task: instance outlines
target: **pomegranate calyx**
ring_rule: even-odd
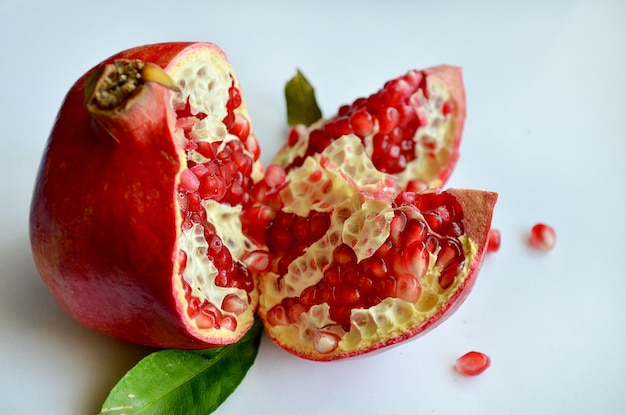
[[[85,106],[92,113],[104,113],[112,111],[119,111],[127,108],[132,98],[136,96],[141,90],[141,86],[147,82],[155,82],[173,91],[181,91],[169,75],[164,72],[158,65],[136,59],[118,59],[112,63],[106,64],[92,73],[85,82]]]

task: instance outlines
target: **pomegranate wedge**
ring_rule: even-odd
[[[86,326],[130,342],[166,348],[202,348],[236,342],[253,324],[258,298],[255,288],[255,264],[264,261],[257,255],[253,261],[249,256],[259,248],[243,234],[240,215],[252,202],[250,193],[254,180],[260,176],[259,150],[240,91],[239,83],[222,50],[210,43],[161,43],[126,50],[100,63],[76,82],[65,98],[50,136],[36,182],[30,216],[30,234],[35,262],[46,285],[68,313]]]
[[[280,210],[268,225],[265,240],[272,253],[272,268],[261,276],[259,313],[271,338],[280,346],[292,353],[311,360],[333,360],[361,354],[393,344],[425,332],[445,320],[462,302],[471,290],[484,255],[494,206],[497,198],[495,193],[473,190],[448,189],[421,193],[403,192],[396,194],[395,177],[379,171],[368,157],[360,139],[355,135],[347,135],[331,142],[321,153],[308,157],[301,165],[290,170],[284,187],[278,194]]]
[[[352,104],[341,106],[335,115],[327,119],[322,119],[308,127],[299,124],[291,129],[287,143],[273,161],[288,170],[301,165],[307,157],[321,152],[333,141],[347,134],[354,134],[360,138],[370,159],[378,170],[395,175],[397,179],[396,185],[402,190],[420,190],[442,186],[450,176],[457,162],[466,113],[465,94],[461,69],[454,66],[443,65],[421,70],[412,70],[402,76],[387,82],[382,89],[366,98],[356,99]]]

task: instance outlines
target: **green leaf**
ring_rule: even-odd
[[[164,350],[153,353],[144,358],[124,376],[112,390],[103,405],[99,415],[136,415],[164,414],[207,415],[216,410],[239,385],[254,362],[258,351],[262,330],[262,324],[258,320],[238,343],[218,348],[198,351],[178,350]]]
[[[285,87],[285,93],[287,112],[287,121],[289,126],[293,126],[297,124],[303,124],[308,126],[321,118],[322,114],[316,100],[314,89],[304,75],[298,70],[296,75],[292,79],[288,81]]]

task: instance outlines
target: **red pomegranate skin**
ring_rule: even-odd
[[[128,129],[128,124],[113,122],[105,129],[95,121],[85,107],[84,75],[69,91],[55,121],[36,180],[30,214],[30,236],[34,260],[43,280],[63,308],[85,326],[129,342],[172,348],[197,349],[221,345],[225,340],[218,338],[201,340],[191,334],[179,315],[184,312],[176,301],[177,291],[173,284],[178,254],[177,233],[180,226],[179,207],[176,202],[177,179],[184,162],[183,155],[172,138],[173,112],[168,110],[171,91],[156,83],[146,83],[144,92],[150,95],[132,116],[140,120],[132,124],[139,130]],[[155,63],[166,71],[177,55],[199,47],[210,47],[223,54],[214,44],[180,43],[164,43],[131,49],[110,57],[105,63],[121,58],[134,59]]]

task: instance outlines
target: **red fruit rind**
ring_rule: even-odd
[[[441,65],[420,71],[412,70],[403,76],[386,83],[382,90],[366,99],[356,100],[351,106],[330,118],[320,120],[308,127],[298,125],[291,129],[288,142],[278,154],[273,162],[289,169],[299,165],[308,156],[321,151],[331,142],[344,134],[352,132],[361,138],[367,154],[375,163],[378,169],[395,175],[397,179],[396,186],[402,190],[409,188],[437,188],[442,186],[450,176],[459,157],[459,150],[466,114],[465,94],[460,67]],[[388,113],[394,115],[390,122],[386,117]]]
[[[313,210],[330,212],[330,226],[326,234],[307,248],[302,255],[291,262],[285,275],[270,272],[261,276],[259,314],[265,323],[267,333],[278,345],[295,354],[311,360],[334,360],[360,354],[390,345],[424,332],[440,323],[457,308],[470,291],[483,257],[494,204],[497,197],[496,193],[468,190],[450,190],[446,192],[462,206],[464,232],[458,239],[466,259],[460,272],[442,290],[441,285],[442,267],[437,260],[440,251],[428,254],[423,265],[419,259],[404,259],[407,276],[397,275],[397,296],[389,296],[370,307],[358,306],[359,293],[337,281],[332,288],[334,294],[353,302],[347,317],[349,322],[340,324],[332,316],[334,311],[327,301],[321,300],[307,309],[299,304],[290,309],[286,309],[285,299],[309,296],[306,292],[322,280],[331,263],[338,260],[332,254],[343,246],[351,247],[358,262],[373,256],[386,242],[395,238],[392,232],[394,216],[401,210],[407,217],[425,222],[423,214],[409,202],[395,205],[388,189],[393,188],[392,176],[379,172],[367,157],[357,136],[349,135],[336,140],[320,154],[307,158],[301,167],[290,170],[287,186],[280,192],[284,210],[305,217]],[[343,171],[360,173],[344,176]],[[314,183],[307,181],[307,177],[315,177]],[[359,177],[365,177],[364,182],[358,183]]]
[[[89,71],[69,91],[53,128],[35,187],[30,218],[30,232],[33,255],[43,280],[67,312],[87,327],[130,342],[169,348],[203,348],[235,342],[252,326],[258,299],[254,275],[246,272],[241,260],[257,247],[242,234],[239,218],[242,208],[239,202],[219,200],[207,198],[195,202],[196,215],[206,218],[190,217],[191,195],[198,193],[201,182],[187,167],[200,166],[210,157],[200,150],[233,151],[243,161],[246,183],[259,179],[261,170],[256,139],[250,127],[250,118],[239,96],[239,83],[222,50],[212,43],[181,43],[147,45],[120,52]],[[88,111],[84,104],[90,79],[105,65],[125,60],[152,63],[161,68],[177,88],[168,89],[154,82],[140,83],[129,99],[110,109]],[[217,284],[219,266],[207,258],[207,234],[212,232],[222,240],[224,261],[243,273],[245,282]],[[205,309],[193,311],[196,306],[204,304]]]

